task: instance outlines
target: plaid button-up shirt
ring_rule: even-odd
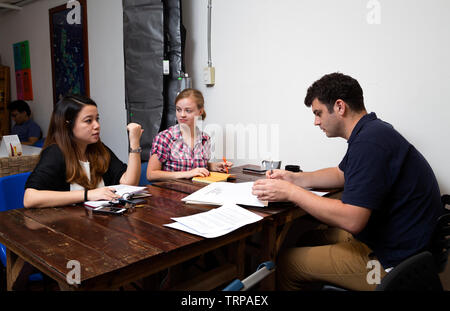
[[[154,138],[150,155],[156,154],[162,165],[162,171],[187,171],[199,167],[207,167],[208,160],[210,159],[210,138],[206,133],[202,132],[197,128],[194,146],[193,150],[184,142],[180,128],[181,127],[177,124],[161,132]]]

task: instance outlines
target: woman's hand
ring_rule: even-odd
[[[201,177],[205,177],[209,176],[210,173],[209,172],[206,168],[202,168],[198,167],[199,168],[195,168],[189,171],[186,171],[184,175],[184,178],[190,178],[199,176]]]
[[[119,198],[120,196],[115,193],[115,189],[107,187],[101,187],[103,188],[91,189],[93,190],[88,190],[87,197],[89,201],[106,200],[110,201]]]
[[[209,165],[211,171],[223,172],[227,172],[227,168],[231,168],[233,164],[233,163],[228,161],[226,162],[210,162]]]
[[[140,145],[140,139],[144,130],[140,127],[142,126],[136,123],[130,123],[127,125],[128,135],[129,133],[130,148],[133,149],[137,149]]]

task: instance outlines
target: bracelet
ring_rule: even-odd
[[[85,189],[84,192],[84,200],[85,202],[88,201],[88,189]]]
[[[142,152],[142,148],[140,147],[136,148],[138,149],[132,149],[130,148],[129,152],[132,153],[141,153]]]

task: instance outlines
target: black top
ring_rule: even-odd
[[[42,150],[39,161],[32,173],[30,175],[25,185],[25,188],[31,188],[39,190],[68,191],[70,190],[70,185],[66,180],[66,167],[63,153],[57,145],[53,144]],[[120,161],[110,149],[105,146],[111,156],[109,167],[107,171],[103,176],[105,186],[115,185],[120,183],[120,179],[127,168],[127,165]]]
[[[348,150],[338,167],[344,172],[345,181],[342,202],[370,209],[372,213],[366,226],[356,237],[371,248],[384,268],[393,267],[405,259],[426,248],[434,229],[436,220],[442,213],[438,183],[430,166],[423,156],[403,137],[389,124],[377,118],[376,113],[371,113],[362,117],[353,130],[348,141]]]

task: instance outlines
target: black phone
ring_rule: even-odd
[[[266,173],[266,169],[248,168],[243,168],[243,172],[245,172],[257,174],[264,174]]]
[[[128,200],[130,201],[134,204],[137,204],[146,203],[146,200],[144,199],[137,198],[136,199],[132,199]]]
[[[101,207],[94,208],[93,211],[95,213],[103,213],[119,215],[123,214],[126,210],[126,209],[122,207],[108,206],[99,206]]]

